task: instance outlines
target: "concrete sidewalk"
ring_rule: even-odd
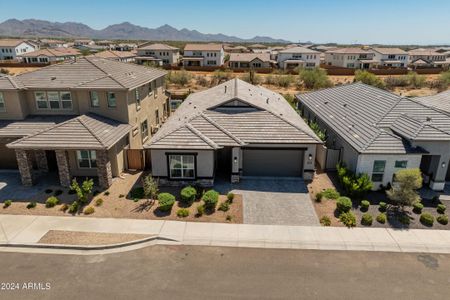
[[[73,217],[33,216],[0,215],[0,244],[7,244],[12,245],[25,244],[29,245],[37,243],[49,230],[59,230],[112,233],[129,233],[153,235],[174,240],[174,241],[160,241],[156,243],[165,244],[202,245],[242,247],[277,248],[306,249],[381,251],[411,252],[450,253],[450,231],[440,230],[399,230],[379,228],[357,228],[302,226],[263,225],[210,223],[171,221],[124,219],[109,219]]]

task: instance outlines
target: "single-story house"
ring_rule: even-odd
[[[76,49],[72,48],[46,48],[48,49],[43,49],[32,52],[27,53],[20,55],[24,63],[35,64],[37,63],[42,64],[54,63],[61,62],[67,60],[74,59],[82,54]]]
[[[234,183],[248,176],[267,176],[300,177],[312,179],[314,172],[314,165],[316,146],[322,143],[321,141],[297,113],[281,95],[260,86],[255,86],[238,79],[233,79],[215,87],[190,95],[144,147],[150,151],[153,176],[159,178],[160,184],[173,185],[192,183],[198,183],[204,185],[212,185],[217,177],[231,179]]]
[[[268,69],[273,67],[276,62],[270,59],[270,53],[230,53],[229,63],[229,67],[233,69]]]
[[[107,50],[92,54],[96,57],[110,59],[122,62],[134,62],[137,55],[136,52],[132,51],[120,51],[110,50]]]
[[[393,182],[395,172],[404,168],[420,168],[424,178],[424,183],[434,190],[443,190],[446,181],[450,180],[450,174],[448,166],[450,162],[450,113],[424,104],[419,101],[399,96],[390,92],[360,83],[350,84],[297,95],[302,116],[310,122],[314,122],[326,132],[326,146],[331,152],[338,151],[337,161],[343,162],[352,171],[358,173],[366,173],[371,176],[374,190]]]

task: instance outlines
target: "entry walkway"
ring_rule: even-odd
[[[450,253],[450,231],[440,230],[399,230],[379,228],[355,228],[351,229],[340,227],[260,225],[189,222],[152,220],[109,219],[78,217],[24,216],[8,215],[0,215],[0,243],[12,245],[32,245],[36,243],[50,230],[58,230],[111,233],[128,233],[153,235],[174,241],[158,241],[157,243],[171,244],[246,247],[272,248],[311,249],[376,251],[410,252]]]

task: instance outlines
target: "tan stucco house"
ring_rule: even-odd
[[[159,179],[161,184],[174,185],[190,183],[198,183],[204,185],[212,185],[215,178],[220,177],[236,182],[248,176],[302,177],[306,179],[313,179],[316,146],[322,142],[281,95],[260,86],[255,86],[238,79],[233,79],[213,88],[192,94],[186,99],[161,128],[144,146],[151,151],[152,174]]]
[[[20,75],[0,77],[0,169],[19,169],[23,185],[32,185],[39,178],[39,174],[53,171],[58,172],[61,186],[68,186],[74,176],[87,176],[98,177],[99,186],[106,188],[110,186],[113,178],[120,175],[126,168],[136,168],[135,163],[131,166],[126,154],[133,149],[142,150],[142,146],[159,127],[169,114],[168,99],[164,90],[164,82],[165,71],[96,57],[84,57],[76,60],[53,65]]]

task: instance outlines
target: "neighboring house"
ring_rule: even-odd
[[[110,59],[122,62],[134,62],[136,57],[137,56],[135,52],[127,51],[126,51],[105,50],[94,54],[95,57]]]
[[[236,46],[228,45],[224,47],[224,51],[227,53],[246,53],[250,52],[250,51],[247,47],[239,45],[240,46]]]
[[[261,44],[251,44],[253,45],[249,45],[248,48],[249,49],[253,51],[254,50],[261,50],[268,49],[268,46]]]
[[[407,52],[399,48],[384,48],[376,47],[369,50],[374,53],[374,59],[379,62],[378,65],[384,67],[395,67],[406,68],[409,60],[409,56]]]
[[[23,40],[9,39],[0,39],[0,60],[14,60],[18,59],[20,55],[27,53],[32,52],[36,50],[36,46],[35,46],[28,42]]]
[[[154,62],[160,65],[178,65],[180,57],[180,52],[178,48],[169,45],[163,44],[145,44],[140,46],[137,50],[137,54],[136,61],[138,64],[142,64],[147,61]]]
[[[59,40],[46,39],[42,39],[38,41],[40,42],[39,43],[42,48],[65,48],[69,47],[69,43],[65,42],[67,41]]]
[[[278,51],[277,58],[278,66],[283,69],[294,69],[298,67],[305,68],[312,68],[320,66],[320,52],[308,48],[302,47],[291,47]]]
[[[164,90],[164,81],[165,71],[96,57],[83,57],[73,61],[57,64],[12,77],[13,76],[0,77],[0,165],[0,169],[11,168],[19,168],[23,185],[31,185],[39,180],[39,174],[53,172],[58,175],[62,186],[69,186],[73,177],[97,177],[100,186],[105,189],[111,185],[113,177],[118,177],[126,169],[143,169],[142,145],[150,138],[151,134],[165,119],[169,112],[168,100]]]
[[[270,59],[270,54],[268,53],[256,54],[258,53],[231,53],[229,59],[228,64],[231,69],[268,69],[273,67],[276,62]]]
[[[88,39],[76,39],[78,40],[74,40],[74,43],[73,41],[75,47],[84,46],[90,46],[95,45],[95,41]]]
[[[48,49],[43,49],[21,55],[22,60],[24,63],[33,64],[40,63],[44,64],[48,64],[60,62],[71,59],[74,59],[82,54],[76,49],[70,48],[46,48]]]
[[[216,66],[218,67],[223,65],[225,56],[224,50],[221,44],[216,44],[211,43],[207,44],[186,44],[182,60],[184,66],[188,67],[195,66],[193,67]]]
[[[120,51],[132,51],[136,49],[137,48],[137,44],[131,43],[122,43],[118,44],[112,45],[113,50]]]
[[[395,172],[405,168],[421,168],[425,184],[434,190],[443,190],[446,181],[450,180],[450,174],[448,166],[450,162],[450,114],[438,109],[426,106],[416,100],[402,97],[384,90],[360,83],[355,83],[323,90],[297,95],[302,116],[311,122],[315,122],[326,132],[326,145],[330,151],[340,153],[336,157],[355,173],[367,173],[371,178],[374,190],[393,182]]]
[[[373,53],[361,48],[337,48],[339,49],[329,50],[325,52],[325,61],[326,65],[346,68],[359,69],[368,69],[372,68],[380,62],[374,59],[374,53]]]
[[[302,177],[309,180],[313,178],[316,146],[322,142],[281,95],[260,86],[255,86],[238,79],[233,79],[215,87],[189,95],[156,134],[144,147],[151,150],[152,174],[162,185],[180,185],[196,183],[209,186],[213,184],[216,177],[231,179],[232,182],[238,182],[242,177],[251,176]]]
[[[409,56],[409,64],[413,66],[423,66],[428,67],[437,66],[441,63],[443,63],[447,60],[445,54],[441,53],[438,52],[433,49],[425,49],[421,48],[419,49],[415,49],[408,52]]]

